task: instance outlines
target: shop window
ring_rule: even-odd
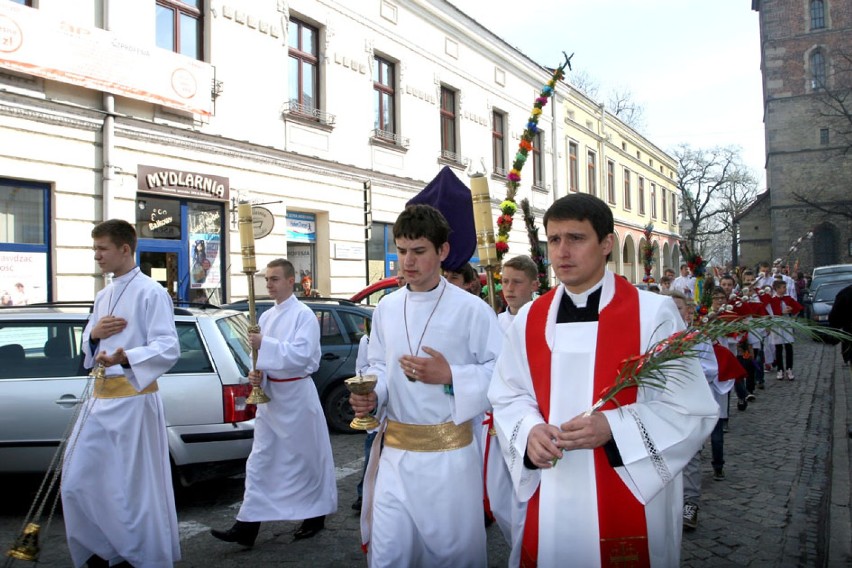
[[[0,296],[4,305],[20,305],[47,301],[50,295],[48,221],[50,217],[47,185],[0,179]]]

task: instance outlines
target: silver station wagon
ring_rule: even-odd
[[[253,440],[255,407],[244,403],[251,389],[246,377],[252,361],[247,347],[247,320],[242,313],[230,310],[177,307],[174,316],[181,349],[180,358],[171,371],[158,380],[166,416],[170,456],[175,484],[185,486],[209,478],[227,476],[243,471]],[[82,366],[81,339],[92,304],[53,304],[0,309],[0,400],[4,401],[0,419],[0,473],[30,473],[47,471],[87,389],[88,373]]]

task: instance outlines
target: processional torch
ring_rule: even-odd
[[[495,272],[500,268],[496,250],[494,230],[492,222],[492,210],[488,182],[484,172],[472,172],[470,176],[470,180],[475,228],[477,240],[479,263],[486,273],[488,292],[488,302],[496,312],[499,308],[495,288]]]
[[[252,209],[250,202],[239,202],[238,207],[238,221],[243,268],[242,272],[246,274],[248,279],[248,294],[250,327],[248,333],[260,333],[260,328],[257,323],[254,284],[254,277],[257,272],[255,254]],[[263,404],[271,400],[260,386],[253,386],[251,393],[246,400],[246,404]],[[252,345],[251,349],[252,363],[252,370],[256,370],[258,351]]]

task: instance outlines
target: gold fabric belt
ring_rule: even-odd
[[[92,397],[102,399],[123,398],[146,394],[150,394],[158,391],[158,385],[156,380],[141,391],[136,391],[128,379],[124,376],[115,376],[102,379],[96,377]]]
[[[448,451],[462,448],[467,446],[473,441],[472,422],[468,421],[460,425],[450,422],[434,425],[423,425],[409,424],[388,420],[384,440],[385,445],[398,449],[410,451],[429,452]]]

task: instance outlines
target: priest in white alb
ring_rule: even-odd
[[[555,201],[544,216],[549,258],[559,283],[552,291],[522,308],[506,339],[488,394],[494,408],[495,425],[518,499],[528,503],[525,519],[513,542],[510,566],[678,566],[682,523],[682,470],[715,426],[719,411],[697,360],[685,357],[666,370],[666,388],[625,389],[618,394],[619,408],[611,404],[591,413],[586,413],[613,382],[623,361],[685,327],[671,298],[637,290],[627,280],[605,269],[614,241],[614,222],[608,204],[588,194],[573,194]]]

